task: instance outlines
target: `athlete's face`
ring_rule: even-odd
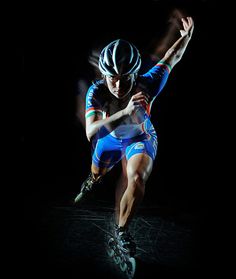
[[[134,80],[135,80],[134,74],[130,74],[132,75],[126,75],[122,76],[116,75],[118,76],[106,76],[106,80],[109,91],[117,98],[120,99],[124,98],[131,90],[134,84]]]

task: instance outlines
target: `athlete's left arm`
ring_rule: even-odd
[[[170,72],[175,65],[179,62],[182,57],[191,38],[193,32],[194,26],[193,20],[190,16],[185,19],[182,19],[183,27],[180,31],[181,36],[172,46],[165,54],[163,58],[153,67],[146,73],[140,76],[140,80],[146,87],[141,89],[145,92],[146,90],[150,96],[153,100],[162,90],[166,83]]]
[[[185,17],[187,18],[182,18],[182,23],[183,29],[180,30],[181,37],[168,49],[161,61],[168,64],[172,68],[180,61],[183,55],[192,36],[192,35],[194,28],[194,23],[192,17]]]

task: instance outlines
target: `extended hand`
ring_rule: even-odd
[[[142,107],[146,107],[146,106],[148,103],[148,98],[147,94],[145,94],[141,91],[132,96],[126,108],[125,109],[125,115],[132,115],[138,108]]]
[[[191,38],[193,31],[194,27],[194,23],[192,17],[185,17],[187,18],[182,18],[183,29],[180,30],[180,33],[182,37],[186,35],[190,36]]]

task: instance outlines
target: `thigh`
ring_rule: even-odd
[[[95,145],[94,143],[93,145],[92,152],[92,164],[98,168],[103,168],[110,169],[117,163],[122,159],[122,147],[117,139],[109,135],[107,135],[107,136],[97,140]]]
[[[144,153],[137,153],[130,157],[130,158],[127,163],[127,173],[128,179],[132,179],[136,178],[141,179],[145,184],[151,173],[153,165],[153,161],[151,157],[148,154]]]
[[[157,138],[155,134],[154,136],[151,134],[146,134],[146,136],[144,137],[137,138],[127,146],[126,150],[127,168],[127,173],[130,178],[132,178],[132,176],[138,175],[145,182],[148,178],[152,170],[153,164],[153,162],[155,159],[157,151]]]
[[[146,133],[145,138],[138,138],[135,140],[130,142],[125,151],[127,161],[130,160],[131,157],[137,154],[145,154],[149,156],[154,161],[156,157],[157,151],[157,146],[158,144],[157,137],[152,135],[153,134],[147,134]]]

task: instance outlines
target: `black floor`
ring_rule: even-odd
[[[56,276],[63,274],[75,274],[76,278],[87,278],[93,275],[103,278],[125,278],[121,271],[107,254],[106,249],[106,240],[111,230],[114,210],[112,202],[99,199],[95,196],[89,201],[78,207],[69,203],[53,202],[46,202],[42,205],[29,199],[25,209],[27,226],[25,232],[24,253],[26,257],[20,260],[31,269],[22,267],[29,276],[33,275],[31,270],[42,276],[49,274]],[[131,231],[137,243],[137,268],[135,278],[163,278],[178,274],[191,278],[207,267],[207,254],[206,240],[203,233],[207,228],[203,227],[202,217],[192,213],[144,202],[140,208],[131,224]],[[202,254],[202,247],[206,248]]]

